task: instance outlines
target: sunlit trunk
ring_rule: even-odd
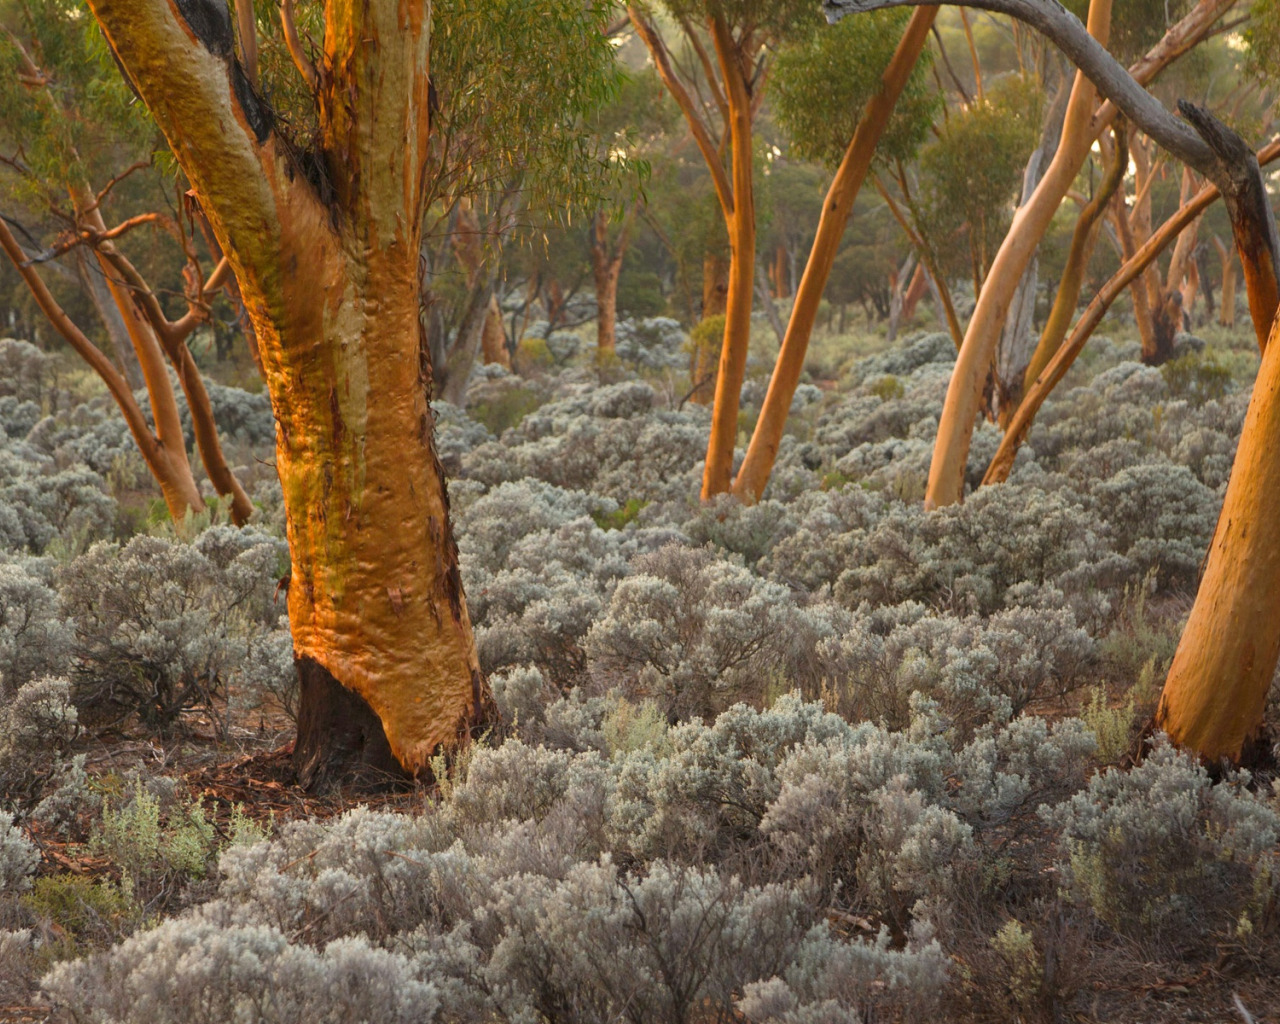
[[[940,421],[925,496],[927,509],[959,502],[963,496],[964,475],[972,433],[1001,330],[1022,274],[1090,149],[1093,135],[1090,129],[1096,95],[1094,87],[1083,74],[1077,73],[1065,120],[1062,140],[1052,161],[1030,201],[1018,209],[984,283],[951,378]],[[1112,0],[1091,0],[1087,27],[1091,35],[1105,46],[1109,29]]]

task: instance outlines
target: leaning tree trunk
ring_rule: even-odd
[[[915,67],[937,13],[937,7],[924,7],[914,12],[883,75],[880,89],[868,102],[826,194],[815,238],[795,295],[788,324],[762,408],[746,454],[733,485],[733,493],[745,503],[758,502],[769,480],[801,373],[820,302],[855,201],[868,172],[877,145],[899,97]],[[840,331],[844,330],[844,308],[842,304]]]
[[[315,783],[356,770],[419,771],[438,749],[455,747],[489,712],[461,583],[442,470],[434,449],[429,358],[418,318],[420,213],[428,149],[428,7],[359,0],[327,4],[324,59],[318,93],[323,152],[334,194],[323,201],[274,132],[270,111],[252,90],[232,53],[229,24],[212,5],[198,8],[159,0],[91,0],[90,8],[190,180],[224,252],[232,262],[258,340],[277,424],[277,465],[283,489],[292,567],[289,588],[290,627],[305,686],[295,758],[303,782]]]
[[[1253,390],[1226,493],[1196,600],[1165,682],[1155,722],[1178,745],[1195,751],[1208,761],[1238,763],[1261,751],[1264,706],[1280,656],[1280,616],[1276,615],[1275,596],[1280,589],[1280,518],[1273,513],[1280,500],[1280,387],[1280,347],[1273,327]]]
[[[955,503],[963,498],[964,472],[976,417],[1001,330],[1022,275],[1089,150],[1094,134],[1090,129],[1096,94],[1093,84],[1083,73],[1077,72],[1065,117],[1063,133],[1057,152],[1028,202],[1019,208],[992,265],[970,322],[947,392],[930,467],[925,503],[929,509]],[[1088,33],[1105,46],[1110,26],[1111,0],[1090,0]]]
[[[1213,241],[1220,257],[1222,268],[1222,280],[1218,319],[1220,326],[1235,327],[1236,285],[1237,278],[1234,252],[1215,235]]]

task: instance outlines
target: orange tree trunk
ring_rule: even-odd
[[[695,329],[690,364],[690,402],[704,406],[710,404],[714,396],[717,370],[717,354],[713,345],[703,336],[703,332]],[[703,256],[703,295],[701,317],[702,322],[725,316],[727,305],[729,261],[719,254],[709,252]]]
[[[881,88],[869,102],[825,197],[815,238],[795,296],[788,325],[766,396],[743,462],[733,486],[733,492],[742,502],[758,502],[770,477],[787,418],[798,383],[823,292],[833,266],[848,219],[893,109],[922,51],[937,13],[937,7],[921,7],[915,11],[883,77]]]
[[[1280,490],[1280,352],[1273,326],[1252,394],[1223,505],[1197,596],[1165,683],[1154,724],[1180,746],[1194,750],[1210,762],[1243,760],[1261,736],[1265,703],[1280,655],[1280,616],[1276,612],[1275,596],[1280,590],[1280,517],[1275,516]]]
[[[1111,156],[1098,190],[1083,209],[1076,223],[1058,290],[1038,343],[1026,370],[1019,394],[1006,410],[1002,409],[1003,424],[1006,428],[1022,398],[1060,347],[1074,316],[1089,259],[1094,247],[1102,217],[1123,181],[1128,166],[1128,151],[1125,132],[1117,130]]]
[[[482,334],[482,350],[483,360],[486,365],[498,364],[510,371],[511,365],[505,330],[503,325],[501,312],[496,295],[491,295]]]
[[[341,776],[354,769],[418,771],[440,747],[453,748],[487,713],[488,705],[460,580],[442,471],[434,450],[429,361],[418,319],[418,247],[427,148],[429,20],[427,5],[351,0],[327,4],[319,101],[323,151],[334,195],[321,199],[274,132],[269,110],[245,83],[231,50],[229,27],[210,4],[188,23],[171,0],[91,0],[91,10],[192,183],[220,245],[230,259],[256,332],[277,423],[277,465],[283,486],[292,568],[289,589],[290,624],[304,684],[295,759],[305,783]]]
[[[1022,274],[1087,155],[1093,139],[1103,126],[1092,127],[1096,90],[1083,73],[1077,72],[1058,150],[1030,200],[1018,210],[984,282],[947,391],[930,468],[925,500],[927,509],[957,503],[963,498],[964,474],[973,428],[1005,318]],[[1105,46],[1110,26],[1111,0],[1091,0],[1088,19],[1088,33]]]
[[[753,171],[753,109],[742,58],[722,15],[710,18],[712,37],[725,84],[731,147],[732,204],[727,221],[731,254],[725,316],[725,329],[715,385],[710,436],[704,470],[701,494],[703,501],[730,489],[734,451],[737,437],[739,404],[748,353],[754,288],[756,234]]]

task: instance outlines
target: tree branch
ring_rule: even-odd
[[[1003,482],[1008,478],[1018,449],[1025,440],[1038,410],[1066,373],[1113,302],[1160,254],[1185,228],[1205,211],[1221,195],[1215,185],[1205,187],[1163,224],[1103,286],[1083,313],[1070,335],[1032,385],[1010,423],[981,483],[986,484]],[[1254,158],[1261,166],[1280,158],[1280,140],[1265,147]],[[1261,331],[1267,331],[1275,315],[1274,308]]]
[[[314,66],[307,56],[301,44],[297,31],[292,0],[281,0],[280,11],[283,32],[287,48],[295,65],[311,90],[315,91],[318,84],[318,76]]]
[[[1280,241],[1256,157],[1243,139],[1207,111],[1184,100],[1177,105],[1185,121],[1175,117],[1134,79],[1086,30],[1079,20],[1054,0],[963,0],[962,5],[1009,15],[1035,28],[1056,44],[1102,94],[1159,145],[1214,183],[1224,196],[1244,270],[1260,345],[1265,345],[1280,289]],[[829,18],[835,21],[846,14],[900,6],[921,6],[925,0],[823,0]]]
[[[646,20],[635,4],[628,4],[628,11],[638,34],[649,50],[660,76],[685,116],[694,139],[710,172],[716,193],[726,219],[731,218],[734,210],[733,190],[717,149],[687,90],[673,70],[665,45],[655,27]]]

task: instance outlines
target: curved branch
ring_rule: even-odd
[[[131,433],[149,467],[158,479],[166,470],[162,447],[150,428],[133,394],[128,382],[110,360],[83,333],[63,310],[29,262],[8,227],[5,218],[0,217],[0,245],[23,279],[43,313],[78,355],[85,360],[105,384],[123,415]]]
[[[682,111],[711,175],[716,194],[726,218],[732,217],[734,209],[733,190],[717,149],[687,90],[673,69],[664,43],[654,26],[646,20],[635,4],[628,4],[628,11],[637,32],[648,49],[661,78]]]
[[[1185,121],[1177,118],[1139,84],[1086,30],[1082,24],[1055,0],[962,0],[962,5],[1009,15],[1034,27],[1056,44],[1098,90],[1154,141],[1215,184],[1223,195],[1241,258],[1260,347],[1265,347],[1280,291],[1280,239],[1256,157],[1244,140],[1205,109],[1183,100],[1177,105]],[[925,0],[823,0],[829,19],[836,20],[849,13],[901,6],[921,6]]]
[[[1071,334],[1028,391],[1007,429],[999,447],[983,478],[982,485],[1006,481],[1019,448],[1025,440],[1037,412],[1050,393],[1062,379],[1113,302],[1161,253],[1177,236],[1221,195],[1217,187],[1210,185],[1205,187],[1156,231],[1141,247],[1103,286],[1086,309]],[[1255,159],[1260,166],[1280,158],[1280,141],[1275,141],[1261,150]]]
[[[318,84],[318,75],[314,66],[307,56],[301,44],[297,30],[293,7],[293,0],[281,0],[280,12],[283,31],[287,48],[295,65],[311,90],[316,91]]]
[[[1091,37],[1077,18],[1053,0],[964,0],[959,6],[979,8],[1013,17],[1035,28],[1054,43],[1075,66],[1087,76],[1101,95],[1110,100],[1134,123],[1164,148],[1206,176],[1214,178],[1218,154],[1192,128],[1172,115],[1160,102],[1137,83],[1129,73],[1104,47]],[[847,14],[900,6],[921,6],[926,0],[824,0],[823,5],[829,19],[837,20]]]

